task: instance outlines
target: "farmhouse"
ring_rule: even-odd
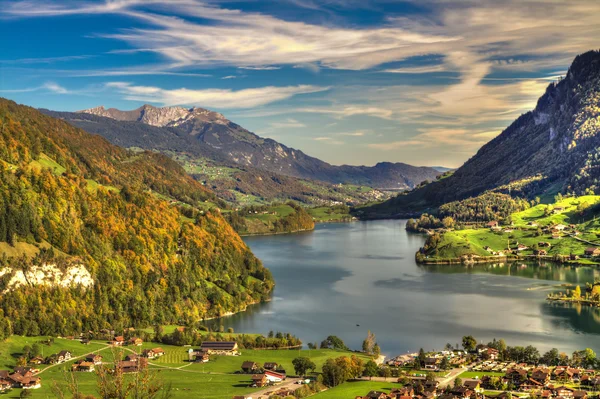
[[[276,370],[278,366],[278,363],[274,362],[265,362],[263,366],[264,369],[267,370]]]
[[[268,381],[272,383],[281,382],[286,379],[286,375],[285,374],[269,370],[265,370],[264,374]]]
[[[150,359],[154,359],[158,357],[163,356],[165,353],[163,349],[159,347],[151,349],[144,349],[142,352],[142,356]]]
[[[257,363],[250,361],[246,361],[244,362],[243,362],[241,367],[244,372],[247,373],[251,373],[257,370],[258,370],[259,367]]]
[[[234,356],[239,354],[238,349],[238,344],[234,341],[206,341],[201,344],[201,350],[205,352],[210,355],[223,355]]]
[[[487,227],[492,228],[497,228],[499,225],[498,221],[491,221],[487,223]]]
[[[600,248],[592,247],[590,247],[585,249],[584,254],[591,257],[600,256]]]
[[[72,356],[70,351],[65,350],[58,352],[56,359],[58,363],[62,363],[67,361],[71,359]]]
[[[530,378],[542,384],[546,384],[549,381],[550,377],[550,372],[548,369],[540,368],[536,368],[532,373]]]
[[[137,337],[134,337],[129,340],[129,345],[140,346],[143,344],[143,340],[142,339]]]
[[[252,386],[257,387],[262,387],[268,384],[269,381],[267,379],[265,375],[266,374],[256,374],[252,376]]]
[[[90,354],[85,357],[85,361],[90,362],[91,362],[95,365],[99,365],[102,364],[102,356],[98,354]]]
[[[125,340],[123,336],[116,336],[111,342],[112,345],[115,346],[121,346],[124,344]]]
[[[72,365],[72,369],[73,371],[84,372],[92,372],[95,370],[95,366],[93,362],[81,361]]]

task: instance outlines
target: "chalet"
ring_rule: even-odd
[[[424,360],[425,365],[425,369],[436,370],[437,370],[439,361],[441,361],[437,358],[433,357],[429,357]]]
[[[558,232],[552,232],[551,238],[552,237],[554,239],[560,239],[561,237],[560,233]]]
[[[587,399],[588,397],[588,395],[586,391],[582,390],[575,390],[573,394],[573,398],[576,399]]]
[[[478,380],[467,380],[463,382],[463,385],[468,389],[475,392],[483,392],[483,390],[481,386],[481,382]]]
[[[493,348],[490,348],[488,347],[485,352],[487,356],[490,360],[497,360],[497,359],[499,355],[499,351]]]
[[[566,226],[562,224],[557,224],[559,225],[554,226],[554,230],[555,229],[559,231],[563,231],[568,226]]]
[[[71,352],[66,350],[62,350],[64,351],[60,351],[57,355],[57,361],[58,363],[62,363],[70,360],[72,356]]]
[[[276,370],[278,366],[278,363],[274,362],[265,362],[263,366],[264,369],[267,370]]]
[[[85,357],[85,361],[93,363],[94,365],[98,365],[102,364],[102,360],[103,358],[101,355],[97,354],[90,354]]]
[[[255,387],[263,387],[268,384],[269,381],[267,379],[265,375],[266,374],[256,374],[252,376],[252,386]]]
[[[497,229],[499,228],[499,224],[498,221],[490,221],[485,225],[491,229]]]
[[[137,362],[140,356],[138,354],[134,353],[129,353],[131,354],[126,355],[125,360],[128,361],[135,361]]]
[[[125,340],[123,336],[116,336],[111,342],[112,345],[115,346],[122,346],[125,342]]]
[[[554,380],[567,381],[572,381],[573,379],[574,372],[576,369],[565,366],[558,366],[552,371],[552,376]]]
[[[514,229],[510,228],[507,228],[502,231],[505,233],[510,233],[514,232]]]
[[[39,365],[43,363],[44,363],[44,359],[40,356],[37,356],[29,360],[29,363],[33,365]]]
[[[115,369],[123,373],[137,373],[143,367],[147,364],[146,359],[140,358],[132,361],[127,360],[116,362]]]
[[[525,381],[519,386],[519,390],[526,392],[529,392],[533,390],[537,390],[543,388],[545,384],[540,382],[532,378],[531,378],[526,381]]]
[[[285,374],[269,370],[265,370],[264,374],[268,381],[272,383],[281,382],[286,379],[286,375]]]
[[[237,396],[233,396],[232,399],[252,399],[252,396],[246,395],[235,395]]]
[[[527,246],[522,244],[518,244],[517,247],[517,251],[521,251],[529,249],[528,248]]]
[[[81,339],[80,342],[85,345],[89,345],[91,341],[89,339],[85,338],[83,339]]]
[[[4,392],[12,387],[12,384],[8,381],[4,379],[0,379],[0,392]]]
[[[461,386],[463,387],[454,387],[451,391],[450,393],[456,398],[461,399],[470,399],[471,397],[475,392],[465,386]]]
[[[241,367],[242,369],[245,373],[250,373],[255,372],[259,368],[258,364],[252,361],[247,361],[243,362]]]
[[[547,251],[543,249],[538,249],[540,250],[535,250],[534,253],[535,255],[540,256],[547,256]]]
[[[532,371],[531,378],[533,380],[544,385],[549,382],[550,376],[550,371],[547,369],[541,368],[537,368]]]
[[[207,352],[201,349],[189,349],[188,352],[188,360],[191,362],[200,362],[204,363],[209,361],[209,356]]]
[[[401,388],[396,388],[391,392],[393,393],[398,397],[406,396],[411,397],[415,396],[415,392],[413,386],[409,384]]]
[[[239,354],[238,349],[238,344],[234,341],[206,341],[201,344],[201,350],[205,352],[210,355],[223,355],[234,356]]]
[[[143,344],[143,340],[142,339],[137,337],[134,337],[129,340],[129,345],[140,346]]]
[[[559,214],[563,212],[564,211],[564,207],[554,207],[553,209],[553,213],[555,214]]]
[[[385,393],[381,391],[371,391],[366,395],[361,397],[361,399],[388,399],[388,395]]]
[[[32,389],[36,389],[41,387],[41,379],[29,371],[23,371],[26,369],[22,368],[23,370],[13,372],[6,377],[5,380],[10,383],[12,388]]]
[[[518,368],[518,369],[508,369],[505,375],[505,378],[513,382],[514,383],[518,384],[522,381],[526,380],[527,378],[527,371],[523,369]]]
[[[584,375],[581,379],[580,383],[584,386],[596,387],[600,386],[600,377],[596,377],[591,375]]]
[[[592,247],[588,247],[590,248],[586,248],[584,252],[585,256],[592,257],[600,256],[600,248]]]
[[[552,390],[555,396],[561,397],[569,399],[570,398],[574,398],[574,390],[570,388],[563,386],[559,386],[561,387],[557,387]]]
[[[492,252],[493,251],[491,247],[487,246],[486,245],[483,249],[488,252]]]
[[[164,355],[165,353],[163,349],[158,347],[159,348],[148,349],[144,349],[142,352],[142,356],[146,358],[153,359]]]
[[[83,372],[92,372],[95,370],[95,366],[93,362],[83,361],[79,361],[81,362],[75,363],[72,366],[72,371]]]

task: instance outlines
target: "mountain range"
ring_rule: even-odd
[[[193,142],[193,151],[222,160],[226,160],[242,166],[252,167],[282,175],[337,184],[341,183],[370,186],[378,189],[401,190],[413,188],[423,181],[435,179],[440,172],[433,168],[412,166],[407,164],[383,162],[371,167],[346,165],[336,166],[307,155],[301,151],[286,146],[268,138],[262,138],[227,119],[221,114],[200,108],[166,107],[157,108],[148,104],[131,111],[122,111],[112,108],[98,107],[81,111],[78,113],[91,114],[125,122],[137,122],[159,128],[167,128],[170,133],[165,133],[165,139],[173,134],[185,138],[188,145]]]
[[[531,199],[537,196],[553,195],[558,192],[567,193],[598,192],[600,179],[600,51],[590,51],[576,57],[564,78],[550,84],[538,101],[535,109],[520,116],[498,136],[485,145],[468,161],[449,176],[382,203],[361,210],[363,217],[398,217],[433,209],[444,203],[476,196],[487,191],[500,192]]]

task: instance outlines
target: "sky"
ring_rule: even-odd
[[[520,115],[532,109],[548,85],[563,76],[576,54],[599,48],[600,26],[600,0],[583,0],[249,0],[128,0],[90,1],[0,0],[0,96],[34,107],[72,111],[103,105],[128,110],[142,105],[200,107],[222,112],[226,117],[261,136],[268,137],[334,164],[372,165],[380,161],[404,162],[416,165],[458,167]]]

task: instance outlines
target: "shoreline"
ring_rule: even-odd
[[[505,262],[510,263],[522,261],[547,261],[557,263],[564,265],[583,266],[589,266],[598,267],[599,263],[592,263],[575,260],[562,260],[549,256],[525,255],[527,256],[510,256],[482,257],[477,256],[476,258],[444,258],[419,260],[415,259],[416,263],[420,265],[455,265],[460,264],[464,265],[485,264],[491,264],[501,262]],[[570,255],[561,255],[567,257]]]
[[[308,232],[314,231],[317,225],[319,224],[352,223],[361,221],[360,219],[356,219],[345,221],[341,220],[323,221],[315,221],[315,226],[311,229],[304,229],[282,232],[278,232],[256,233],[237,233],[241,237],[264,236],[281,235]]]
[[[252,302],[245,305],[244,308],[237,311],[232,312],[232,311],[224,313],[223,315],[219,316],[214,316],[200,319],[201,322],[206,321],[214,320],[229,317],[247,311],[249,306],[259,305],[258,304],[270,302],[272,299],[270,298],[266,300]]]

